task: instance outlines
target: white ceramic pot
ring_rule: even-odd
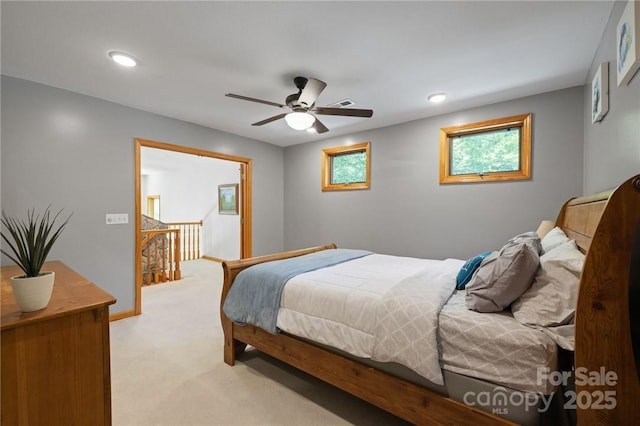
[[[52,293],[55,277],[55,272],[41,272],[41,276],[33,277],[15,276],[11,278],[13,293],[18,305],[22,312],[30,312],[44,309],[48,304]]]

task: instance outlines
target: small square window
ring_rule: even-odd
[[[324,149],[322,155],[322,191],[343,190],[369,189],[370,184],[370,143],[366,142],[350,146]]]

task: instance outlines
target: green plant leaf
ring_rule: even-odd
[[[71,218],[72,214],[58,226],[54,228],[57,220],[62,212],[61,210],[51,219],[50,205],[41,215],[36,213],[35,209],[28,211],[26,221],[7,216],[4,210],[2,212],[1,223],[8,232],[1,231],[1,235],[9,250],[0,249],[0,251],[21,268],[27,277],[34,277],[40,275],[40,271],[54,244]]]

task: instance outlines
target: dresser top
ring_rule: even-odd
[[[14,298],[11,283],[11,277],[22,274],[21,269],[16,265],[1,267],[1,305],[0,328],[4,330],[78,312],[107,306],[116,302],[115,298],[82,276],[77,273],[60,261],[50,261],[43,264],[42,271],[55,271],[55,280],[51,300],[46,308],[38,311],[26,313],[21,312]]]

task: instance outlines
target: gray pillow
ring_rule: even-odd
[[[510,246],[519,245],[517,244],[525,243],[529,245],[536,250],[539,256],[542,250],[541,240],[536,232],[525,232],[527,233],[520,234],[514,237],[503,245],[502,250]]]
[[[480,312],[498,312],[503,310],[522,295],[530,287],[539,265],[539,256],[537,250],[529,244],[525,243],[504,246],[500,251],[494,252],[484,260],[466,287],[466,303],[468,309]]]

